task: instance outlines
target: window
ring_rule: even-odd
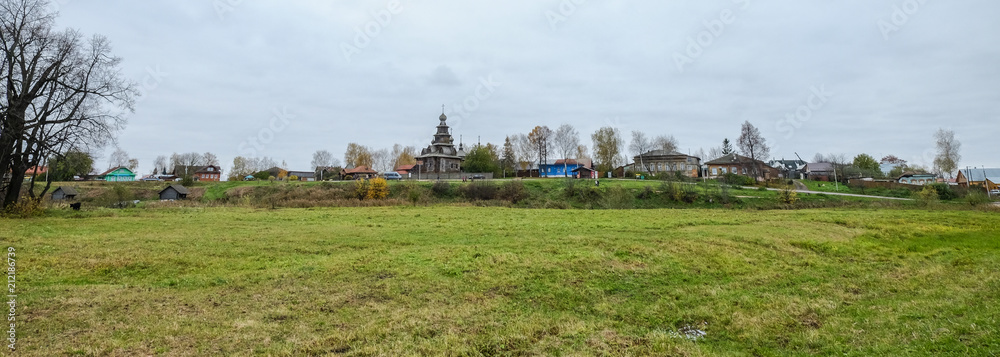
[[[714,175],[718,175],[719,173],[719,172],[718,168],[712,168],[712,174]]]

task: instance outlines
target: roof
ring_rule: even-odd
[[[27,175],[33,175],[46,173],[48,171],[48,167],[46,166],[42,166],[40,167],[36,166],[26,170],[25,173]]]
[[[315,176],[315,172],[305,171],[288,171],[288,176],[294,175],[300,178],[314,178]]]
[[[751,163],[752,161],[750,158],[733,153],[716,159],[703,164],[708,165],[721,165],[738,164],[742,164]],[[759,163],[767,164],[760,160],[755,160]]]
[[[584,166],[580,166],[570,171],[573,172],[577,172],[582,171],[584,170],[593,172],[595,171],[597,171],[590,168]]]
[[[830,172],[834,171],[833,163],[809,163],[806,167],[806,171],[813,172]]]
[[[127,170],[130,174],[134,175],[134,174],[131,170],[126,167],[122,166],[118,167],[116,167],[102,173],[97,176],[105,176],[112,173],[113,172],[118,170],[121,169]]]
[[[985,181],[984,178],[989,180],[995,183],[1000,182],[1000,168],[988,168],[982,169],[967,169],[959,170],[962,174],[968,181],[975,182],[980,182]]]
[[[65,186],[60,186],[53,192],[61,190],[66,195],[78,195],[78,194],[77,190],[73,187]]]
[[[554,165],[576,165],[588,167],[592,167],[592,160],[588,159],[574,160],[576,159],[559,159],[554,162]]]
[[[396,169],[397,173],[399,171],[409,171],[413,169],[416,165],[401,165]]]
[[[221,173],[222,169],[218,166],[212,165],[208,165],[202,167],[195,171],[196,175],[198,173]],[[215,170],[211,171],[208,171],[208,168],[212,168]]]
[[[808,164],[804,161],[800,160],[772,160],[767,163],[774,167],[781,167],[787,170],[799,170],[804,168]]]
[[[185,195],[189,194],[189,190],[185,187],[181,185],[174,184],[168,186],[159,192],[161,193],[161,194],[168,189],[172,188],[180,194],[184,194]]]
[[[377,172],[373,170],[366,166],[361,165],[363,166],[358,166],[354,168],[348,169],[346,169],[342,172],[346,175],[347,174],[355,174],[359,173],[372,174],[377,174]]]
[[[698,158],[693,156],[674,151],[668,151],[659,149],[657,150],[653,150],[634,157],[642,156],[642,157],[665,156],[672,156],[689,157]]]

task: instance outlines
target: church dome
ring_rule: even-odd
[[[443,112],[439,118],[439,120],[444,121],[448,118],[447,117]]]

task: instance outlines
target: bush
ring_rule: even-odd
[[[387,181],[383,178],[376,178],[371,180],[368,184],[368,188],[367,193],[365,199],[374,199],[379,200],[387,198],[390,192]]]
[[[938,191],[933,187],[929,185],[920,191],[916,193],[917,203],[922,206],[927,207],[939,201]]]
[[[491,182],[493,181],[476,181],[460,187],[459,190],[460,194],[465,198],[471,200],[492,200],[496,198],[497,194],[497,186]]]
[[[44,213],[44,209],[42,207],[40,198],[36,198],[22,197],[19,201],[9,206],[0,213],[0,217],[13,218],[28,218],[40,216]]]
[[[499,198],[509,201],[512,203],[517,203],[528,198],[528,193],[522,182],[518,180],[508,181],[501,184],[498,192]]]
[[[680,201],[680,189],[677,183],[673,182],[662,182],[661,185],[661,190],[663,194],[668,200],[673,201]]]
[[[732,173],[727,173],[722,176],[722,181],[727,184],[734,185],[751,186],[756,184],[756,180],[748,176],[745,176]]]
[[[652,187],[647,185],[644,188],[638,195],[637,198],[644,200],[650,199],[654,196],[654,192],[652,188]]]
[[[357,180],[352,183],[353,186],[352,190],[354,193],[354,197],[360,200],[364,200],[368,196],[369,188],[369,182],[366,180]]]
[[[604,196],[603,203],[603,207],[610,209],[626,209],[633,208],[633,196],[624,188],[619,186],[608,188]]]
[[[797,193],[793,185],[787,185],[783,187],[778,191],[778,198],[780,202],[787,204],[795,204],[798,200]]]
[[[951,187],[951,186],[945,183],[936,183],[928,185],[936,190],[940,200],[952,200],[958,198],[957,194]]]
[[[684,202],[689,204],[694,203],[699,199],[699,195],[694,185],[682,185],[679,194],[678,201]]]
[[[979,206],[991,203],[991,198],[984,193],[978,191],[974,191],[968,193],[965,197],[966,202],[973,206]]]
[[[578,192],[578,190],[576,186],[576,181],[574,180],[566,180],[563,192],[564,196],[568,198],[573,198],[577,196]]]
[[[432,186],[432,191],[435,197],[442,198],[449,197],[451,194],[451,186],[448,182],[442,181],[436,181]]]

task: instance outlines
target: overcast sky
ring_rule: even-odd
[[[144,94],[119,137],[119,146],[140,160],[140,173],[149,173],[155,156],[194,151],[216,153],[227,170],[236,155],[271,157],[295,170],[309,170],[312,153],[325,148],[341,159],[349,141],[381,149],[397,143],[421,148],[429,144],[444,103],[455,133],[466,142],[502,143],[506,135],[529,132],[536,125],[574,124],[585,144],[591,146],[590,134],[602,126],[616,126],[626,139],[632,130],[676,136],[682,151],[693,153],[739,137],[740,124],[747,119],[763,132],[775,158],[794,158],[796,152],[808,161],[817,153],[896,155],[915,163],[930,165],[934,151],[933,133],[940,128],[954,130],[962,144],[962,165],[1000,167],[997,148],[1000,120],[1000,2],[985,0],[808,1],[798,0],[598,1],[594,0],[420,1],[82,0],[59,0],[59,26],[107,36],[123,61],[122,72],[141,84]],[[95,165],[107,166],[107,153]]]

